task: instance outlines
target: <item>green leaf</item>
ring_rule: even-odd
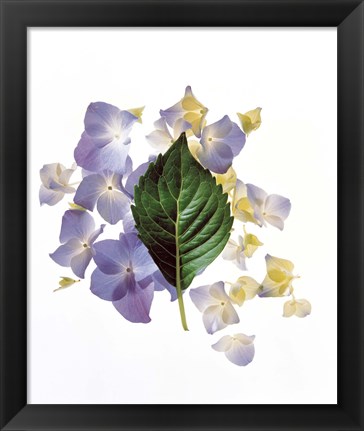
[[[177,289],[178,298],[183,297],[179,293],[190,285],[196,275],[208,266],[223,250],[229,238],[233,220],[230,214],[230,205],[227,201],[227,194],[223,193],[221,185],[216,185],[216,181],[209,170],[205,169],[194,159],[189,150],[185,134],[183,132],[180,137],[162,157],[161,153],[155,162],[150,164],[145,174],[139,178],[139,183],[135,188],[135,205],[132,210],[139,236],[167,281]]]

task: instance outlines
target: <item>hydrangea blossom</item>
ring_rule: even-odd
[[[194,304],[203,314],[203,322],[207,332],[210,334],[222,329],[229,325],[239,322],[239,318],[231,302],[231,300],[224,290],[224,283],[221,281],[210,285],[206,285],[190,290],[190,296]]]
[[[66,193],[75,193],[75,188],[69,184],[70,178],[76,169],[77,165],[73,164],[71,168],[67,170],[61,163],[53,163],[51,164],[45,164],[40,171],[40,176],[42,184],[39,191],[39,200],[41,205],[46,204],[52,206],[58,203],[63,198]]]
[[[260,286],[258,282],[251,277],[247,276],[242,276],[237,279],[235,283],[232,283],[230,288],[229,295],[233,302],[241,307],[245,301],[252,299],[258,294]]]
[[[242,236],[238,235],[238,243],[230,238],[222,254],[222,258],[226,260],[232,261],[239,269],[243,270],[247,270],[245,259],[243,240]]]
[[[170,127],[174,128],[175,124],[179,119],[183,119],[191,124],[192,130],[196,137],[201,138],[201,130],[204,119],[208,111],[208,109],[196,99],[192,92],[191,86],[187,86],[185,90],[185,94],[183,98],[177,103],[171,107],[165,110],[160,110],[160,115],[166,119],[166,121]]]
[[[241,122],[242,127],[247,136],[253,131],[257,130],[260,127],[261,123],[261,112],[262,108],[256,108],[256,109],[249,111],[244,114],[238,113],[237,114]]]
[[[230,238],[224,250],[222,255],[223,259],[232,261],[238,268],[242,270],[247,270],[245,260],[247,258],[251,258],[258,247],[263,245],[255,235],[247,233],[244,225],[244,238],[240,234],[238,237],[238,243],[231,239]]]
[[[301,318],[305,317],[311,313],[311,306],[310,302],[305,299],[296,299],[293,297],[292,299],[286,302],[285,301],[283,315],[285,317],[290,317],[294,315]]]
[[[268,195],[264,190],[251,184],[247,184],[247,196],[254,210],[254,217],[260,226],[264,226],[268,223],[283,231],[285,219],[289,216],[291,208],[290,200],[282,196],[275,194]]]
[[[247,187],[241,180],[237,179],[236,186],[234,190],[232,204],[232,211],[235,218],[243,222],[250,222],[255,224],[259,224],[258,223],[254,216],[254,209],[248,198],[247,191]]]
[[[293,275],[294,266],[292,262],[288,260],[272,256],[268,254],[265,256],[267,270],[267,274],[261,285],[259,295],[261,297],[273,297],[284,296],[289,295],[292,291],[292,283],[295,278],[298,278],[298,276]]]
[[[81,278],[84,278],[85,271],[94,253],[94,243],[99,236],[103,231],[105,224],[101,225],[99,229],[95,230],[95,224],[91,215],[85,211],[73,210],[67,210],[62,219],[62,223],[60,237],[61,246],[57,248],[55,252],[49,255],[59,265],[71,268],[75,275]]]
[[[236,365],[241,366],[245,366],[249,364],[253,360],[255,353],[254,342],[255,336],[248,336],[244,334],[239,333],[232,336],[227,335],[222,337],[218,342],[212,345],[213,349],[219,352],[224,352],[227,359]]]
[[[226,114],[222,119],[208,126],[204,127],[200,142],[201,146],[197,151],[197,155],[202,165],[215,173],[222,174],[226,173],[232,164],[233,158],[239,154],[245,144],[246,137],[237,124],[232,122]]]
[[[104,170],[109,170],[116,173],[123,174],[127,171],[126,163],[131,140],[129,134],[133,125],[139,118],[127,111],[122,111],[118,108],[112,105],[102,102],[97,102],[89,104],[85,117],[85,129],[74,153],[75,159],[78,165],[92,172],[100,172]]]
[[[91,291],[100,298],[106,300],[111,301],[116,309],[123,317],[132,322],[139,323],[147,323],[151,320],[149,314],[154,293],[154,282],[151,276],[156,272],[157,268],[146,248],[134,233],[129,233],[125,234],[120,234],[119,240],[106,240],[98,242],[95,246],[95,251],[94,260],[97,266],[91,277]]]
[[[78,188],[74,200],[75,203],[93,212],[95,206],[97,205],[97,209],[104,220],[111,224],[115,224],[125,216],[128,211],[130,211],[130,200],[126,195],[122,183],[122,176],[109,171],[103,171],[102,173],[89,175],[84,178]]]

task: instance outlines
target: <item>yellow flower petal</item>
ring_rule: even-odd
[[[79,205],[74,203],[69,202],[69,204],[70,208],[75,210],[86,211],[86,209]]]
[[[256,108],[256,109],[249,111],[244,114],[238,113],[237,114],[241,122],[241,123],[243,130],[247,136],[253,131],[258,129],[260,127],[261,123],[261,117],[260,113],[262,108]]]
[[[142,122],[142,117],[141,119],[145,106],[141,107],[135,108],[133,108],[126,110],[138,118],[137,122],[141,124]]]
[[[288,260],[275,257],[267,254],[265,260],[266,260],[267,274],[265,278],[262,283],[262,290],[259,295],[264,297],[277,296],[287,296],[290,292],[293,279],[297,277],[292,273],[294,266],[292,262]]]
[[[229,295],[233,302],[234,302],[240,306],[247,300],[251,299],[255,297],[259,290],[260,285],[257,281],[252,278],[248,276],[239,277],[235,283],[231,285]]]
[[[263,245],[263,243],[259,241],[259,239],[255,235],[248,233],[246,233],[244,225],[244,230],[245,234],[243,239],[244,253],[246,257],[251,258],[254,253],[257,249],[258,247]]]
[[[291,299],[293,300],[288,301],[284,304],[283,315],[283,317],[290,317],[294,315],[301,318],[305,317],[311,313],[311,306],[310,302],[305,299]]]
[[[55,292],[64,289],[71,286],[72,285],[78,282],[80,282],[80,280],[76,280],[69,277],[61,277],[61,279],[59,282],[59,287],[53,291]]]
[[[198,142],[193,140],[189,141],[188,142],[188,146],[191,153],[194,158],[200,163],[197,155],[199,150],[200,150],[201,146],[202,145]]]
[[[254,210],[247,196],[247,189],[245,184],[241,180],[237,180],[233,195],[232,204],[232,208],[233,216],[239,220],[245,222],[251,222],[255,224],[259,224],[257,220],[255,219],[254,214]]]
[[[237,177],[237,175],[235,171],[231,166],[225,174],[217,174],[213,173],[213,175],[216,179],[216,182],[218,185],[221,184],[223,188],[223,193],[227,193],[233,189],[236,185]]]

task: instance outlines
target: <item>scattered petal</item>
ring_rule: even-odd
[[[90,214],[85,211],[75,210],[67,210],[63,216],[60,237],[60,242],[63,244],[53,253],[49,255],[55,262],[62,266],[70,267],[79,278],[84,278],[84,274],[93,254],[93,243],[103,231],[105,225],[101,225],[99,229],[95,230],[95,224]]]
[[[284,227],[284,222],[291,210],[291,205],[290,200],[277,194],[268,195],[265,191],[258,187],[251,184],[247,184],[247,195],[250,203],[254,210],[254,217],[260,226],[265,226],[266,222],[276,227],[282,231]]]
[[[268,254],[265,256],[267,270],[267,274],[260,287],[259,297],[272,297],[285,296],[290,294],[293,280],[298,277],[292,274],[294,267],[292,262],[288,260],[275,257]]]
[[[55,292],[67,288],[78,282],[80,282],[80,280],[76,280],[72,278],[68,277],[64,277],[62,276],[60,281],[59,282],[59,287],[52,292]]]
[[[229,293],[229,295],[233,302],[241,306],[242,306],[245,300],[249,300],[254,298],[258,294],[260,285],[257,281],[248,276],[240,276],[236,282],[232,284]]]
[[[127,109],[128,113],[129,112],[133,115],[138,118],[137,122],[141,124],[142,124],[142,116],[145,106],[142,107]]]
[[[166,119],[166,121],[170,127],[174,128],[175,124],[179,119],[183,119],[187,122],[191,124],[192,130],[196,137],[201,137],[201,130],[204,119],[208,111],[209,110],[205,107],[197,100],[193,94],[190,86],[187,86],[185,90],[185,94],[183,98],[177,103],[171,107],[165,110],[160,110],[160,115]]]
[[[236,185],[237,180],[237,176],[235,170],[231,167],[230,167],[225,174],[213,174],[216,179],[216,182],[218,185],[221,184],[223,188],[223,192],[225,193],[229,193]]]
[[[97,268],[92,275],[91,290],[93,293],[102,299],[112,301],[116,309],[129,321],[146,323],[150,321],[149,313],[154,291],[154,282],[153,275],[157,269],[145,246],[141,242],[136,234],[132,233],[120,234],[119,240],[107,240],[101,241],[95,244],[94,248],[96,252],[94,258]]]
[[[222,281],[209,285],[203,286],[190,290],[190,297],[195,305],[203,314],[203,321],[206,331],[210,334],[222,329],[231,324],[237,323],[239,322],[239,318],[233,306],[229,297],[224,290],[224,283]]]
[[[139,119],[128,111],[121,111],[117,107],[101,102],[89,104],[85,117],[85,130],[82,135],[74,154],[75,159],[78,165],[87,170],[98,173],[107,170],[120,174],[125,174],[128,169],[128,154],[130,141],[129,134],[133,125]]]
[[[66,193],[74,193],[75,190],[69,183],[70,178],[76,169],[75,163],[70,169],[66,169],[62,164],[59,163],[45,164],[40,171],[40,176],[42,183],[40,187],[39,195],[40,205],[46,204],[52,206],[58,203],[63,198]]]
[[[310,302],[305,299],[296,299],[294,298],[284,303],[284,306],[283,317],[290,317],[294,315],[301,318],[305,317],[311,313],[311,306]]]
[[[212,345],[213,349],[219,352],[224,352],[228,360],[233,363],[239,366],[245,366],[249,364],[253,360],[255,353],[254,342],[255,336],[248,336],[244,334],[236,334],[233,336],[229,336],[227,335],[223,337],[216,343]]]
[[[202,147],[197,151],[197,155],[203,166],[218,174],[225,174],[231,165],[234,157],[238,155],[244,146],[245,142],[245,135],[237,125],[231,121],[229,117],[226,114],[222,119],[204,128],[202,134],[200,142]]]
[[[242,127],[244,131],[247,136],[253,131],[257,130],[260,127],[261,123],[261,112],[262,108],[256,108],[256,109],[249,111],[244,114],[238,113],[237,114],[241,122]]]
[[[243,238],[239,235],[238,239],[238,243],[233,240],[234,239],[229,239],[229,240],[222,254],[222,258],[226,260],[232,261],[239,269],[243,270],[247,270],[245,259],[246,257],[244,253]]]

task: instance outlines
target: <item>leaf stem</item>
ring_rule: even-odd
[[[177,288],[176,286],[177,291],[177,295],[179,307],[180,315],[183,328],[186,331],[188,331],[188,329],[185,312],[183,299],[182,292],[180,285],[181,284],[177,282]]]

